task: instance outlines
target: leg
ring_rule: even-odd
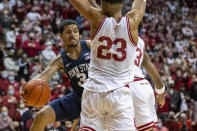
[[[157,117],[154,105],[155,105],[155,99],[153,90],[151,86],[148,81],[144,79],[144,80],[137,81],[130,84],[132,86],[131,90],[133,97],[134,106],[135,112],[135,116],[136,124],[138,131],[152,131],[155,124],[156,121],[157,123]]]
[[[80,123],[80,131],[105,131],[105,127],[104,125],[105,123],[104,118],[101,112],[103,106],[101,96],[99,96],[99,93],[94,93],[90,91],[84,90],[82,98],[82,107]]]
[[[48,104],[50,105],[48,105],[39,111],[36,116],[32,126],[31,131],[44,131],[46,125],[52,122],[57,121],[64,121],[69,119],[73,120],[80,117],[80,115],[81,107],[80,109],[81,103],[81,98],[78,96],[73,92],[72,92],[67,95],[60,98],[56,99],[53,101]]]
[[[113,90],[113,92],[109,94],[108,99],[107,97],[108,101],[106,104],[108,105],[108,109],[107,114],[105,118],[106,118],[106,124],[108,131],[136,131],[136,128],[134,122],[134,112],[132,96],[131,92],[129,88],[124,86],[125,87],[118,88],[120,89]]]
[[[55,121],[56,117],[55,113],[53,109],[53,108],[48,105],[47,106],[43,108],[37,113],[32,125],[30,131],[44,131],[47,124],[48,124]]]

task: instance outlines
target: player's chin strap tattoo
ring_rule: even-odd
[[[163,87],[161,89],[157,89],[155,86],[155,90],[157,94],[163,94],[165,91],[165,85],[163,83]]]

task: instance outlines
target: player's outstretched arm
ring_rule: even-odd
[[[131,11],[127,13],[127,15],[130,19],[131,17],[131,20],[134,25],[135,26],[139,27],[138,26],[140,23],[144,15],[146,7],[146,0],[134,0],[133,5],[132,3]]]
[[[164,106],[165,103],[164,98],[164,92],[158,93],[157,90],[161,90],[161,89],[165,88],[161,78],[156,68],[152,62],[151,61],[149,56],[145,51],[144,58],[142,64],[142,65],[146,70],[149,75],[154,82],[156,86],[156,91],[158,95],[158,98],[157,96],[156,100],[160,105],[161,107]]]
[[[80,14],[84,16],[92,25],[97,27],[97,25],[99,25],[102,20],[104,17],[104,16],[99,9],[97,9],[91,6],[91,2],[90,4],[89,0],[69,0],[70,2]]]
[[[89,0],[90,3],[92,7],[99,9],[102,9],[100,7],[95,0]]]
[[[63,69],[63,65],[61,56],[57,56],[57,57],[51,60],[49,64],[44,71],[35,77],[34,76],[33,80],[36,79],[42,79],[44,81],[48,82],[58,70]]]

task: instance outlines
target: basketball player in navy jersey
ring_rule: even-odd
[[[83,84],[88,76],[88,68],[90,60],[90,41],[83,40],[79,40],[79,31],[78,26],[76,22],[68,19],[69,20],[64,20],[59,26],[59,35],[63,40],[65,44],[65,48],[62,49],[57,57],[51,61],[47,68],[41,73],[33,79],[41,79],[47,82],[52,78],[52,77],[58,70],[64,72],[67,76],[71,82],[71,83],[73,90],[67,95],[57,99],[51,102],[40,110],[36,115],[35,120],[34,118],[33,124],[30,130],[33,131],[44,131],[47,124],[57,121],[73,120],[80,117],[81,105],[81,98],[83,90],[82,84]]]

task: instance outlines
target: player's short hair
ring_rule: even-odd
[[[74,25],[72,24],[77,25],[78,28],[78,23],[75,21],[71,19],[66,19],[64,20],[60,23],[60,24],[58,28],[58,32],[62,34],[64,30],[64,27],[68,25]]]
[[[125,0],[101,0],[107,3],[114,4],[121,3]]]

